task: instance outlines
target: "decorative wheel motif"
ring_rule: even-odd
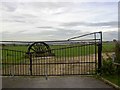
[[[51,52],[51,47],[50,49],[49,45],[44,42],[36,42],[32,44],[31,44],[28,49],[28,53],[31,53],[37,57],[41,57],[50,56],[55,56],[55,54]]]

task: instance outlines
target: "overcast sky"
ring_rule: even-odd
[[[56,40],[67,39],[71,37],[76,36],[87,33],[101,31],[103,32],[103,40],[110,40],[117,39],[118,29],[117,22],[118,24],[118,2],[72,2],[74,1],[68,2],[34,2],[34,0],[31,0],[31,2],[22,2],[15,0],[13,1],[15,2],[0,2],[0,11],[1,13],[0,18],[3,20],[0,20],[1,29],[0,31],[0,35],[2,35],[2,40],[51,40]]]

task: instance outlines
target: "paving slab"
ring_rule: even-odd
[[[113,88],[102,81],[97,79],[93,77],[86,77],[76,76],[72,77],[74,76],[70,77],[71,76],[67,77],[61,76],[60,77],[59,76],[55,77],[48,77],[47,81],[45,78],[46,77],[2,77],[2,88],[107,88],[111,89]]]

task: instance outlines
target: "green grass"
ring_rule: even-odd
[[[25,51],[26,52],[29,46],[23,45],[14,45],[16,46],[12,45],[7,45],[1,48],[3,48],[3,49],[16,50],[21,51]]]
[[[102,50],[102,52],[114,52],[115,44],[113,43],[103,43]]]
[[[54,53],[56,57],[74,57],[93,54],[95,53],[95,47],[94,45],[86,46],[74,45],[74,48],[73,45],[51,45],[50,47],[52,50],[53,48],[52,53]],[[9,61],[10,62],[19,62],[24,59],[26,55],[25,54],[26,51],[27,53],[27,50],[29,46],[21,45],[14,45],[16,46],[12,45],[7,45],[2,48],[4,49],[10,49],[8,50],[3,50],[2,53],[2,60],[3,62],[7,62]],[[114,44],[112,43],[103,43],[103,53],[106,52],[113,52],[114,50]],[[11,50],[19,50],[17,51],[9,51]],[[20,51],[24,51],[24,52],[18,52]],[[9,60],[7,61],[4,60]],[[97,47],[96,48],[97,50]]]
[[[70,57],[81,56],[90,54],[94,54],[95,52],[95,50],[94,45],[86,46],[77,46],[79,45],[72,47],[74,46],[68,45],[51,45],[50,47],[52,50],[53,48],[52,53],[54,53],[56,57]],[[19,54],[24,54],[22,52],[14,51],[9,51],[12,50],[17,50],[27,52],[27,48],[29,47],[25,46],[6,46],[2,48],[5,49],[10,49],[8,50],[3,50],[2,53],[2,57],[5,58],[3,57],[8,58],[15,57],[15,55],[17,59],[18,58],[22,56]]]
[[[23,45],[14,45],[16,46],[12,45],[7,45],[1,48],[5,49],[16,50],[23,51],[27,52],[27,50],[29,46],[25,45],[27,46]],[[114,43],[103,43],[102,50],[102,52],[113,52],[115,47]],[[51,45],[50,48],[53,49],[65,48],[66,47],[71,47],[71,45]],[[71,49],[70,48],[66,49],[62,49],[64,50],[63,53],[65,52],[69,52],[69,50],[72,50],[74,53],[78,50],[76,49],[81,49],[84,47],[80,48],[78,47],[80,46],[76,47],[75,47]],[[91,51],[90,49],[91,52],[91,54],[93,50],[94,52],[94,46],[90,46]],[[84,48],[87,49],[90,47],[88,46],[86,47]],[[83,52],[84,52],[84,50],[80,50]],[[76,44],[76,46],[77,46],[77,45]],[[58,50],[56,50],[56,51],[57,51]],[[77,54],[77,53],[76,52],[76,54]]]
[[[116,74],[117,75],[105,75],[102,77],[117,85],[120,86],[120,76]]]

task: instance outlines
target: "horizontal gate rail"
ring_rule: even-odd
[[[96,63],[94,62],[74,62],[68,63],[64,63],[60,62],[62,63],[56,62],[58,63],[32,63],[32,65],[43,65],[48,64],[46,65],[53,64],[84,64],[87,63],[85,64],[90,63]],[[22,63],[24,64],[16,63],[8,63],[6,64],[9,65],[29,65],[31,64]],[[3,65],[7,63],[5,63],[2,63]]]

